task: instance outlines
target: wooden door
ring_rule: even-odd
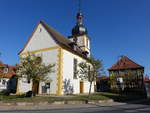
[[[80,93],[84,93],[84,86],[83,81],[80,81]]]
[[[39,86],[39,82],[33,82],[32,91],[36,94],[38,94]]]

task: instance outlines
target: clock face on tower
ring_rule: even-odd
[[[85,32],[87,30],[83,27],[80,27],[79,30],[81,32]]]
[[[76,25],[72,30],[72,35],[80,35],[87,34],[87,29],[82,25]]]

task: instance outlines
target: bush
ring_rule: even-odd
[[[1,95],[9,96],[10,95],[10,91],[8,90],[3,90],[0,92],[0,96]]]
[[[33,92],[33,91],[29,91],[26,93],[26,97],[32,97],[37,95]]]

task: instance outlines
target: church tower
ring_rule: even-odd
[[[90,40],[88,36],[87,28],[85,26],[84,28],[83,21],[83,15],[79,9],[79,11],[76,16],[76,25],[73,27],[72,32],[72,36],[68,38],[73,42],[82,50],[84,54],[86,54],[87,57],[90,57]]]

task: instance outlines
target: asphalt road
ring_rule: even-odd
[[[75,108],[75,105],[71,107],[72,106],[67,107],[55,108],[45,109],[41,109],[25,110],[0,110],[0,113],[150,113],[150,102],[144,102],[136,104],[131,104],[127,103],[129,104],[115,105],[93,105],[89,106],[88,104],[88,106],[84,105],[85,106],[80,105],[82,106],[76,106]]]

